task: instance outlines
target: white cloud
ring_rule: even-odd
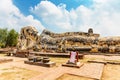
[[[119,30],[120,28],[119,29],[120,23],[117,21],[120,21],[120,5],[119,7],[120,1],[118,0],[104,0],[106,1],[102,0],[101,1],[99,0],[94,0],[94,4],[92,8],[93,8],[93,10],[91,9],[94,14],[92,18],[93,18],[96,23],[97,23],[96,26],[93,27],[95,28],[101,33],[104,35],[114,35],[115,37],[115,35],[119,36],[120,34]]]
[[[69,19],[69,13],[66,9],[65,10],[66,6],[65,4],[61,4],[57,6],[52,3],[49,1],[41,1],[40,3],[33,8],[31,8],[31,12],[35,14],[43,20],[43,22],[44,22],[48,25],[54,27],[52,28],[56,28],[56,27],[60,29],[66,29],[64,30],[68,29],[67,30],[71,29],[71,25]]]
[[[65,4],[59,5],[57,6],[49,1],[42,1],[37,5],[33,8],[31,8],[31,12],[33,13],[42,19],[44,23],[50,26],[52,26],[52,28],[54,28],[58,29],[62,31],[87,31],[89,27],[92,27],[96,33],[99,33],[103,35],[101,36],[115,35],[113,36],[118,35],[116,36],[120,35],[120,31],[119,33],[120,27],[120,9],[120,1],[118,0],[93,0],[93,3],[89,8],[85,6],[81,5],[77,8],[76,9],[72,9],[69,11],[66,10],[66,6]]]
[[[36,19],[34,19],[34,17],[32,15],[24,16],[19,10],[12,2],[12,0],[1,0],[0,3],[0,26],[1,28],[5,27],[9,29],[12,29],[13,28],[19,32],[20,31],[22,27],[26,26],[30,26],[28,25],[36,27],[36,30],[37,28],[39,32],[40,31],[44,29],[43,25]]]
[[[93,0],[94,2],[99,3],[105,3],[110,0]]]

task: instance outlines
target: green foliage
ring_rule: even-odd
[[[13,29],[12,28],[9,32],[7,29],[8,28],[2,29],[0,27],[0,47],[7,47],[5,46],[13,47],[17,45],[18,35],[18,33]]]
[[[6,42],[7,38],[8,32],[7,28],[3,29],[0,28],[0,47],[5,47]]]
[[[7,36],[6,45],[7,46],[13,47],[17,45],[18,37],[18,33],[13,29],[9,31]]]

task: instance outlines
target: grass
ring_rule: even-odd
[[[100,57],[95,57],[97,56],[93,57],[94,56],[90,57],[86,57],[81,61],[88,62],[86,61],[91,60],[101,61],[114,62],[120,62],[120,57],[119,59],[117,55],[117,58],[115,58],[111,56],[107,57],[108,56]]]
[[[0,57],[1,55],[2,57],[7,55],[4,53],[0,53]]]
[[[0,70],[1,72],[0,76],[0,80],[28,80],[28,79],[33,77],[39,74],[40,74],[40,72],[32,71],[27,69],[15,67],[11,67],[13,68],[7,68]]]
[[[111,62],[120,62],[120,60],[106,60],[104,61]]]
[[[57,79],[55,80],[96,80],[94,79],[93,79],[85,77],[79,76],[68,74],[64,74]]]
[[[70,58],[64,58],[54,57],[50,57],[50,60],[57,63],[55,64],[58,66],[64,63],[67,63]],[[84,63],[88,61],[90,59],[84,58],[86,59],[79,59],[79,62],[83,62]]]
[[[104,61],[104,58],[94,58],[96,57],[87,58],[85,57],[84,59],[80,59],[79,61],[85,63],[86,63],[90,60],[99,60],[97,61],[101,60],[99,61]]]
[[[108,64],[104,67],[103,76],[102,74],[102,79],[100,80],[120,80],[120,65],[116,65]]]
[[[58,66],[62,64],[65,63],[70,59],[68,58],[62,58],[54,57],[50,57],[50,59],[51,61],[56,63],[57,67]]]
[[[86,57],[82,59],[79,59],[79,62],[86,63],[88,62],[86,61],[92,60],[103,61],[116,62],[120,62],[120,60],[107,60],[104,58],[98,57],[100,58],[94,57]],[[50,57],[50,60],[54,62],[56,62],[57,66],[61,65],[61,64],[65,63],[70,59],[68,58],[62,58],[54,57]]]

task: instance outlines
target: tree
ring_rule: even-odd
[[[13,29],[11,29],[8,33],[7,39],[6,42],[6,46],[8,46],[13,47],[17,45],[18,37],[18,33]]]
[[[8,32],[7,28],[3,29],[0,28],[0,47],[5,47],[7,37],[8,33]]]

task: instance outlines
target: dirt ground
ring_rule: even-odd
[[[11,57],[7,57],[3,54],[0,54],[0,58],[12,58],[14,62],[1,63],[0,66],[0,80],[30,80],[28,79],[35,80],[30,78],[32,78],[36,76],[38,76],[48,72],[48,74],[45,74],[45,76],[49,74],[49,73],[53,71],[57,73],[56,71],[53,70],[61,69],[61,67],[60,67],[62,63],[66,63],[69,59],[70,58],[62,58],[50,57],[51,61],[56,62],[56,66],[52,68],[48,68],[44,67],[36,66],[24,64],[24,60],[28,60],[25,58]],[[104,66],[103,72],[101,76],[101,80],[120,80],[120,65],[119,65],[108,64]],[[86,61],[91,60],[102,60],[115,62],[114,61],[120,62],[120,56],[111,56],[95,55],[86,55],[85,54],[84,59],[78,61],[88,64],[90,64]],[[65,74],[63,74],[56,79],[57,80],[95,80],[90,78],[83,76],[85,77],[81,76],[77,76],[68,74],[63,73]],[[37,80],[43,80],[39,78],[36,78],[38,79],[34,79]],[[70,68],[70,70],[72,69],[74,72],[74,68],[71,68]],[[67,69],[69,70],[68,68],[64,68],[67,70]]]

